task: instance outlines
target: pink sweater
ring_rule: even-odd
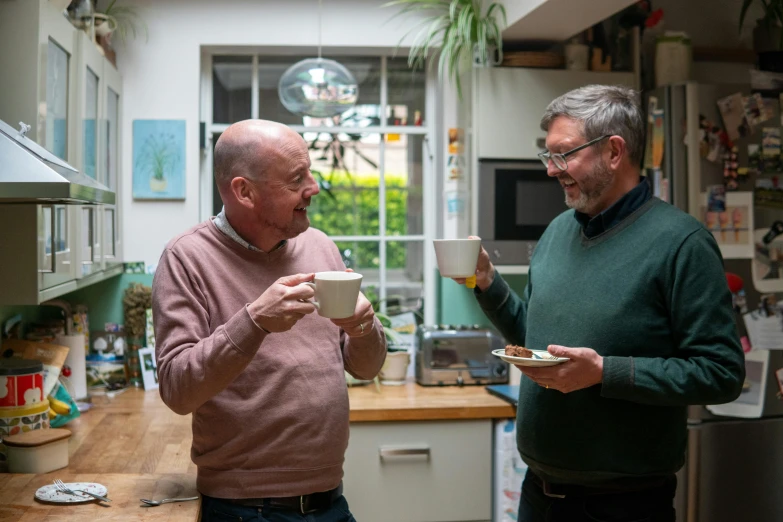
[[[358,378],[371,379],[377,374],[386,356],[385,338],[378,319],[370,333],[360,338],[350,338],[329,320],[314,313],[306,315],[288,332],[267,334],[252,322],[245,306],[259,297],[274,281],[286,275],[345,269],[335,244],[324,233],[311,228],[272,253],[249,251],[222,233],[209,219],[170,241],[162,255],[153,282],[153,308],[160,393],[164,402],[175,412],[184,415],[192,412],[193,440],[191,458],[198,468],[197,486],[201,493],[220,498],[254,498],[291,496],[329,490],[340,484],[349,431],[349,408],[344,369]]]

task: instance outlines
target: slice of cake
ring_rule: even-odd
[[[532,358],[533,354],[531,350],[520,346],[514,345],[507,345],[505,348],[505,354],[509,356],[519,357],[524,358]]]

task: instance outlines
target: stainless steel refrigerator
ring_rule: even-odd
[[[740,137],[733,141],[738,148],[736,161],[740,167],[749,165],[749,145],[762,144],[763,128],[782,127],[776,98],[772,104],[764,103],[764,112],[772,110],[773,114],[763,122],[753,113],[754,126],[735,127],[738,108],[726,100],[740,92],[742,100],[752,94],[749,85],[706,85],[689,83],[662,88],[645,93],[648,121],[648,145],[645,157],[645,171],[657,195],[691,214],[712,229],[724,255],[726,271],[738,275],[744,282],[746,305],[751,310],[758,308],[762,293],[754,286],[753,262],[757,231],[770,227],[775,221],[783,219],[783,210],[762,208],[752,205],[756,174],[732,178],[738,189],[737,193],[727,192],[725,204],[748,205],[745,216],[720,215],[720,219],[711,219],[707,214],[707,195],[711,188],[724,184],[724,169],[733,169],[731,157],[715,157],[716,127],[727,129],[717,102],[721,100],[729,122]],[[756,363],[746,362],[748,375],[742,395],[732,406],[738,411],[763,404],[756,418],[714,414],[701,405],[689,408],[689,432],[686,465],[678,474],[678,488],[676,502],[678,522],[752,522],[783,521],[783,403],[774,371],[783,367],[783,351],[770,350],[768,363],[761,368]],[[741,315],[736,315],[740,335],[747,335]],[[658,142],[652,147],[651,136],[657,132]],[[755,111],[755,100],[750,100],[749,107]],[[766,373],[766,379],[761,379],[760,372]]]

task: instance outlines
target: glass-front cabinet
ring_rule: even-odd
[[[99,181],[116,193],[115,205],[104,205],[100,214],[100,227],[102,231],[102,256],[105,268],[122,262],[121,221],[120,167],[121,129],[121,113],[122,79],[117,70],[109,63],[105,61],[103,72],[103,99],[99,119],[100,124],[99,141],[100,148],[98,156],[99,166],[98,171]]]
[[[104,103],[104,58],[86,32],[78,31],[76,36],[77,58],[77,70],[79,90],[79,100],[76,117],[80,141],[74,166],[83,173],[104,184],[105,169],[99,169],[99,153],[102,149],[101,137],[98,131],[99,112]],[[102,206],[79,206],[72,210],[78,214],[77,218],[80,224],[78,236],[78,256],[76,278],[84,277],[104,269],[102,249]]]
[[[120,76],[99,51],[95,44],[85,32],[75,28],[49,0],[0,1],[0,48],[9,50],[0,54],[0,120],[17,128],[20,121],[30,125],[27,136],[59,158],[117,192],[121,184],[119,157],[122,89]],[[0,218],[5,224],[0,231],[0,306],[37,304],[122,271],[116,264],[121,260],[120,198],[117,193],[116,204],[84,206],[47,203],[0,205]]]

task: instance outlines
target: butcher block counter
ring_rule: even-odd
[[[199,501],[166,504],[156,507],[141,507],[140,498],[159,500],[164,498],[196,496],[196,467],[190,460],[191,432],[191,415],[181,416],[174,413],[163,404],[157,391],[130,389],[112,398],[94,397],[91,409],[64,427],[73,433],[69,441],[70,462],[67,468],[44,474],[0,474],[0,521],[50,520],[63,521],[193,521],[199,518]],[[506,403],[488,394],[483,387],[453,387],[427,388],[410,382],[402,386],[382,386],[380,395],[373,385],[349,388],[351,422],[487,419],[513,417],[514,409]],[[110,503],[89,502],[69,505],[40,503],[34,499],[35,490],[51,483],[56,477],[66,482],[97,482],[107,487]]]

